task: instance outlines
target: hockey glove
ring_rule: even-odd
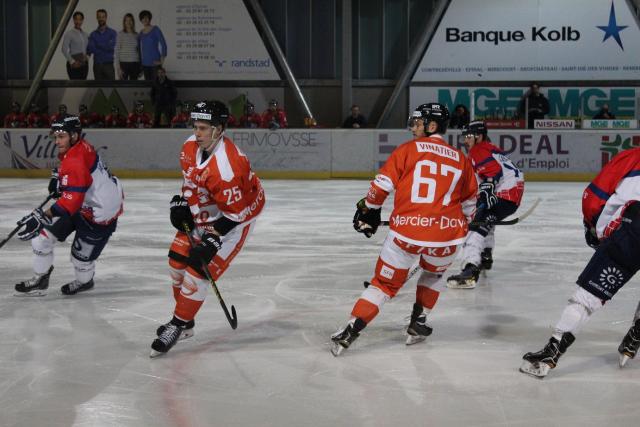
[[[591,227],[586,221],[583,221],[585,237],[585,240],[588,246],[594,249],[595,249],[599,246],[600,242],[597,236],[595,227]]]
[[[53,168],[51,172],[51,177],[48,186],[48,191],[52,198],[57,199],[61,197],[61,192],[59,186],[59,177],[57,168]]]
[[[353,225],[355,230],[360,233],[364,233],[367,238],[369,238],[374,234],[375,234],[381,221],[381,209],[368,208],[365,203],[365,199],[363,197],[356,205],[357,210],[353,218]]]
[[[478,202],[477,206],[484,209],[489,210],[498,203],[498,199],[494,192],[495,186],[493,182],[489,181],[485,181],[479,185]]]
[[[191,248],[187,262],[189,266],[200,272],[202,271],[202,264],[208,265],[216,254],[221,248],[221,241],[217,235],[206,233],[202,235],[201,242],[192,248]]]
[[[18,233],[18,238],[23,241],[27,241],[36,237],[40,232],[44,226],[48,226],[52,224],[52,219],[46,216],[40,208],[38,208],[28,215],[24,217],[19,221],[17,223],[18,226],[25,226],[23,230]]]
[[[190,230],[194,230],[194,225],[193,216],[189,208],[188,202],[182,196],[178,195],[174,195],[170,202],[170,220],[172,224],[177,230],[181,231],[185,231],[183,224],[186,222]]]

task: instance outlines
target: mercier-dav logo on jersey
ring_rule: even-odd
[[[616,155],[620,152],[640,146],[640,135],[634,135],[623,139],[623,138],[620,134],[616,134],[615,139],[612,139],[610,135],[602,135],[600,150],[601,152],[602,168]]]

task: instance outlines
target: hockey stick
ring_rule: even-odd
[[[19,224],[21,225],[16,226],[5,239],[0,242],[0,248],[2,248],[17,232],[21,229],[24,224]],[[53,198],[53,194],[49,194],[45,200],[36,208],[33,210],[40,209],[47,203],[47,202]]]
[[[508,220],[503,220],[492,222],[491,221],[491,225],[513,225],[521,222],[529,216],[535,209],[542,199],[537,198],[534,202],[527,211],[526,211],[519,217]],[[385,220],[381,222],[381,226],[389,226],[390,222]],[[475,224],[483,224],[481,221]]]
[[[208,268],[207,263],[203,260],[201,260],[202,268],[206,276],[215,292],[222,307],[225,315],[230,324],[231,328],[235,330],[237,327],[237,317],[235,307],[231,304],[231,315],[230,315],[226,305]],[[185,222],[182,224],[188,239],[192,247],[195,247],[195,243],[191,235],[191,231],[189,225]]]

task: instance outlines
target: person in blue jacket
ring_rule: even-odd
[[[151,24],[152,14],[149,10],[144,10],[139,13],[139,19],[143,26],[139,34],[139,41],[141,61],[145,81],[146,80],[155,80],[157,69],[162,66],[167,53],[167,45],[161,30],[156,26]]]

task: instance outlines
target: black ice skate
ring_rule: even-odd
[[[166,324],[163,331],[153,342],[151,346],[152,350],[149,357],[153,358],[165,354],[177,343],[184,328],[175,324],[170,322],[171,323]]]
[[[485,248],[481,254],[481,268],[484,270],[490,270],[492,267],[493,262],[492,253],[492,248]]]
[[[94,287],[94,282],[92,278],[90,281],[85,283],[81,283],[77,280],[75,280],[62,286],[61,289],[62,294],[67,295],[74,295],[77,293],[90,290]]]
[[[623,367],[629,359],[633,359],[636,355],[640,347],[640,319],[636,319],[634,324],[629,330],[623,339],[618,349],[620,356],[619,361],[620,367]]]
[[[457,289],[472,289],[476,286],[479,276],[480,271],[479,267],[471,263],[467,263],[463,269],[460,274],[451,276],[447,280],[447,287]]]
[[[366,326],[365,322],[358,318],[356,318],[354,322],[349,324],[344,328],[338,331],[331,336],[332,344],[331,353],[336,357],[338,356],[354,342],[359,336],[362,329]]]
[[[562,336],[560,342],[552,336],[547,344],[541,351],[533,353],[532,352],[526,353],[523,357],[524,362],[520,368],[521,372],[540,378],[545,377],[551,369],[555,368],[560,357],[575,340],[574,334],[566,331]]]
[[[50,275],[54,268],[52,265],[47,272],[41,275],[36,274],[32,278],[25,281],[19,283],[15,285],[15,296],[43,296],[47,294],[47,290],[49,285],[49,281]]]
[[[194,334],[195,320],[191,320],[185,324],[184,328],[179,338],[179,340],[181,340],[192,337]],[[156,332],[157,336],[159,336],[163,333],[165,329],[170,323],[171,322],[169,322],[158,327]]]
[[[425,340],[432,333],[433,329],[426,324],[426,315],[423,311],[423,307],[419,304],[415,303],[414,304],[409,325],[407,329],[407,336],[406,345],[411,345]]]

